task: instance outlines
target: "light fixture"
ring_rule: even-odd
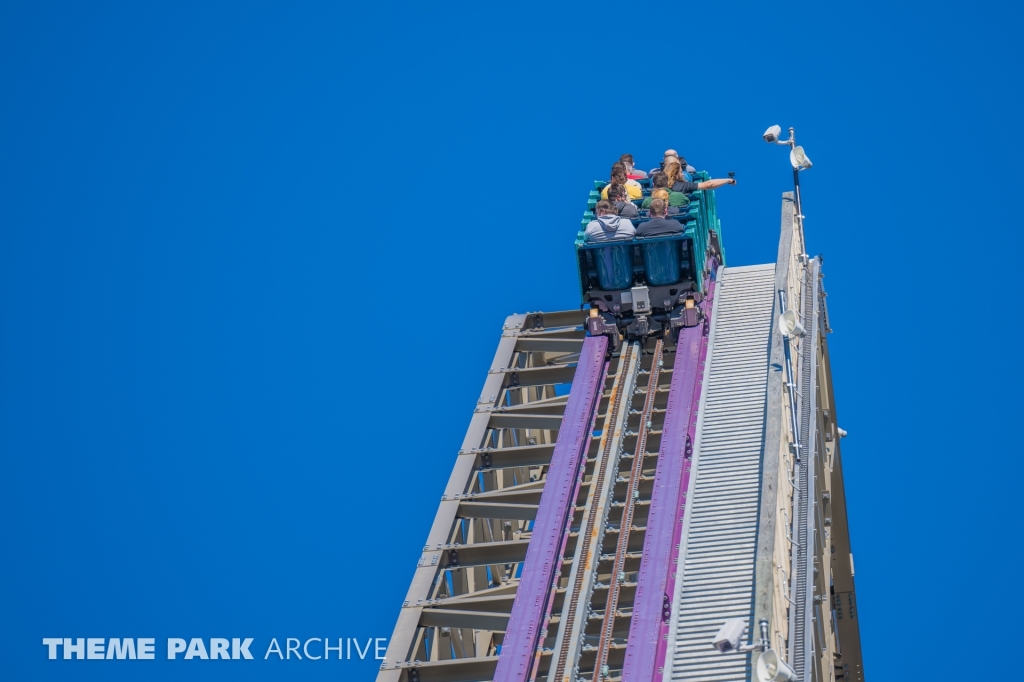
[[[755,666],[757,678],[759,682],[794,682],[798,679],[794,670],[786,663],[780,659],[778,655],[774,650],[769,648],[762,652],[758,658]]]
[[[794,146],[790,153],[790,158],[791,164],[795,170],[805,170],[812,167],[812,163],[806,154],[802,146]]]
[[[778,322],[781,333],[785,336],[793,336],[804,337],[806,332],[797,315],[793,310],[787,310],[779,316]]]

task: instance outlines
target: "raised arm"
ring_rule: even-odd
[[[727,178],[725,179],[715,179],[704,181],[698,183],[698,189],[704,190],[705,189],[714,189],[726,185],[736,185],[736,180],[732,178]]]

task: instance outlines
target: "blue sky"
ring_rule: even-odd
[[[571,245],[589,185],[624,151],[649,168],[669,146],[717,177],[734,170],[740,184],[719,191],[718,204],[731,264],[774,261],[781,193],[791,186],[785,151],[759,139],[770,124],[793,125],[816,166],[802,176],[810,253],[824,253],[839,422],[849,433],[844,450],[866,670],[872,680],[955,679],[956,669],[931,662],[954,642],[974,678],[994,677],[1016,664],[1012,645],[973,650],[993,632],[1014,637],[1017,616],[1006,595],[1022,574],[1015,486],[1022,472],[1015,430],[1020,409],[1021,168],[1020,9],[1008,3],[745,3],[648,6],[617,3],[406,4],[388,3],[2,3],[0,9],[0,668],[17,680],[276,680],[373,679],[373,661],[212,663],[47,661],[41,637],[253,637],[258,660],[271,637],[387,637],[390,632],[507,313],[577,306]]]

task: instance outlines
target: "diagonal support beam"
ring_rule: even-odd
[[[603,385],[607,337],[587,337],[584,342],[570,391],[563,422],[547,476],[516,596],[494,678],[495,682],[522,682],[528,679],[535,652],[541,633],[543,614],[560,560],[560,550],[569,513],[574,503],[572,496],[579,470],[591,437],[591,427]]]

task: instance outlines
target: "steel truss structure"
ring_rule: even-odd
[[[584,310],[509,316],[500,342],[416,569],[378,677],[378,682],[570,682],[753,679],[764,620],[770,646],[807,682],[863,680],[848,527],[826,335],[829,330],[819,259],[808,259],[789,195],[784,195],[779,257],[775,265],[725,269],[709,259],[699,324],[669,335],[611,344],[606,336],[589,336]],[[718,626],[733,616],[747,620],[746,651],[720,653],[710,645]],[[775,327],[787,301],[798,311],[807,335],[788,339]]]

